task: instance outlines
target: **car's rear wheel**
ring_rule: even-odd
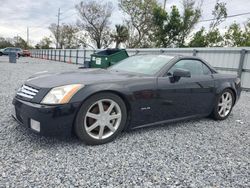
[[[0,56],[4,55],[2,54],[4,53],[0,52]]]
[[[126,123],[127,117],[126,105],[120,97],[112,93],[99,93],[92,96],[85,101],[82,105],[80,109],[76,118],[75,125],[75,132],[77,136],[87,144],[93,145],[102,144],[112,141],[124,128]]]
[[[233,94],[232,90],[228,89],[225,89],[218,97],[216,101],[216,105],[212,113],[213,118],[217,120],[223,120],[227,118],[230,114],[232,110],[235,98],[234,94]]]

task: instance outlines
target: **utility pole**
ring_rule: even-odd
[[[19,38],[19,34],[17,34],[16,39],[16,43],[15,47],[18,47]]]
[[[167,0],[164,0],[164,5],[163,9],[165,10],[166,8],[166,4]]]
[[[27,27],[27,49],[29,46],[29,27]]]
[[[59,48],[59,42],[60,36],[59,38],[60,32],[59,33],[60,19],[60,14],[61,16],[60,7],[58,10],[58,15],[57,16],[58,20],[57,25],[57,29],[56,34],[57,32],[56,41],[56,48]]]

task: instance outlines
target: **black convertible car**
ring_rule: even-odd
[[[19,123],[42,135],[70,135],[74,133],[82,140],[89,144],[102,144],[113,140],[122,130],[138,128],[193,118],[197,118],[210,116],[217,120],[222,120],[228,117],[233,107],[239,98],[241,90],[240,79],[235,76],[220,74],[206,62],[199,58],[193,57],[162,55],[139,55],[130,57],[111,67],[106,70],[102,69],[89,69],[79,70],[75,72],[53,73],[46,73],[36,74],[28,79],[17,92],[13,102],[14,106],[13,115]]]

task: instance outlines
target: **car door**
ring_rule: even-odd
[[[5,48],[4,53],[6,55],[8,55],[10,51],[10,48]]]
[[[158,94],[162,117],[158,117],[158,120],[178,119],[184,117],[188,117],[198,115],[203,115],[208,114],[211,110],[213,104],[214,98],[214,80],[211,71],[208,66],[201,61],[196,59],[181,59],[172,66],[166,73],[163,77],[158,77]],[[173,75],[173,71],[177,68],[181,68],[190,71],[192,77],[183,77],[176,81],[172,82],[171,78]]]

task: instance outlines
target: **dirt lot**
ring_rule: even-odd
[[[11,102],[16,90],[28,76],[40,71],[65,71],[77,69],[77,65],[27,58],[20,58],[17,64],[7,63],[7,57],[0,57],[0,175],[0,187],[42,187],[51,186],[72,187],[76,186],[87,187],[130,187],[134,186],[145,187],[250,187],[250,93],[243,92],[240,100],[234,109],[232,115],[225,121],[216,121],[209,119],[204,119],[142,129],[123,133],[114,142],[99,146],[86,146],[75,138],[62,139],[42,137],[33,133],[18,125],[10,116],[12,106]]]

